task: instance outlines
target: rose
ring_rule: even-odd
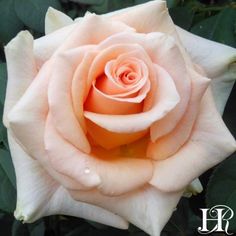
[[[9,143],[17,177],[17,205],[15,217],[26,222],[31,222],[43,216],[57,213],[77,216],[125,229],[130,221],[151,235],[158,235],[173,211],[185,187],[199,175],[225,158],[235,150],[235,141],[219,115],[223,110],[235,77],[235,62],[236,51],[229,47],[200,38],[175,27],[170,18],[164,1],[153,1],[146,4],[127,9],[103,16],[88,14],[73,23],[71,19],[56,10],[49,9],[46,18],[46,36],[34,41],[31,35],[26,31],[20,32],[5,48],[8,72],[8,81],[4,115],[4,123],[8,130]]]

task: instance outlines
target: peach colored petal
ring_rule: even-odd
[[[141,138],[147,134],[148,130],[141,131],[136,133],[118,133],[110,132],[98,126],[92,122],[88,120],[87,119],[86,123],[88,134],[92,137],[96,144],[97,144],[106,149],[110,149],[121,146],[122,145],[126,145],[140,139]],[[142,158],[146,157],[144,155]]]
[[[169,73],[173,80],[180,97],[180,101],[174,109],[169,113],[161,120],[153,124],[151,128],[151,137],[152,141],[156,140],[160,137],[165,135],[172,131],[180,121],[185,113],[190,99],[191,91],[191,73],[188,73],[188,69],[191,70],[191,67],[186,63],[178,46],[175,41],[171,38],[164,35],[159,38],[159,41],[154,39],[158,36],[154,33],[152,33],[147,35],[146,44],[146,49],[154,63],[158,63],[162,67]]]
[[[107,79],[102,81],[103,83],[100,82],[99,86],[99,90],[100,90],[104,93],[111,95],[115,97],[121,97],[126,96],[128,95],[123,95],[125,92],[134,93],[133,89],[136,92],[142,88],[142,87],[146,82],[148,78],[149,74],[147,65],[145,63],[145,57],[143,61],[143,59],[140,52],[136,51],[138,52],[129,52],[119,55],[116,60],[112,60],[107,63],[104,70]],[[121,81],[120,80],[119,76],[127,70],[129,70],[129,73],[135,73],[135,76],[137,81],[135,83],[133,82],[126,85]]]
[[[106,17],[88,13],[82,18],[77,22],[75,23],[75,27],[72,32],[60,46],[57,50],[56,53],[62,52],[66,50],[78,47],[84,45],[93,44],[97,44],[99,43],[108,37],[112,35],[117,33],[126,31],[130,32],[134,32],[135,30],[121,22],[110,20],[112,21],[107,21]],[[87,32],[93,32],[91,33],[87,34],[89,33]]]
[[[14,135],[18,141],[25,149],[29,155],[34,157],[33,153],[41,147],[38,142],[34,142],[34,139],[32,139],[32,134],[37,139],[38,136],[40,136],[40,132],[44,132],[39,129],[41,126],[41,122],[45,120],[48,111],[47,98],[47,92],[49,80],[51,73],[52,66],[52,62],[46,62],[43,66],[27,90],[8,115],[9,123],[9,128],[13,131]]]
[[[106,17],[102,16],[98,16],[94,14],[86,14],[86,16],[77,21],[73,24],[62,28],[52,33],[40,38],[35,40],[34,47],[34,52],[36,59],[38,67],[40,68],[44,62],[50,58],[55,53],[59,53],[69,49],[75,48],[83,45],[96,44],[113,34],[120,32],[127,31],[133,31],[135,30],[121,22],[115,21],[107,21]],[[88,34],[88,32],[93,32],[92,34]]]
[[[14,106],[24,93],[29,86],[33,80],[36,74],[37,74],[36,65],[33,53],[33,38],[31,34],[27,31],[21,31],[16,37],[9,42],[5,48],[5,52],[7,64],[8,81],[7,86],[6,92],[6,96],[4,108],[4,115],[3,120],[5,126],[8,126],[8,121],[7,116],[9,112]],[[26,47],[22,47],[23,44]]]
[[[110,19],[121,21],[137,30],[137,32],[143,33],[158,32],[162,32],[170,35],[175,33],[175,28],[172,20],[169,15],[168,10],[166,5],[166,1],[161,1],[152,1],[122,10],[106,14],[105,16],[112,18]]]
[[[202,98],[210,82],[210,80],[198,74],[194,71],[188,70],[189,73],[193,79],[192,84],[191,98],[190,99],[187,110],[178,124],[173,131],[166,135],[158,139],[154,142],[150,142],[147,152],[147,156],[156,160],[164,159],[174,154],[188,139],[191,133],[193,126],[198,114],[201,101]]]
[[[46,62],[43,66],[37,76],[33,81],[29,88],[18,102],[14,107],[9,114],[9,128],[14,136],[15,140],[18,142],[28,155],[38,160],[50,174],[55,179],[61,183],[66,187],[73,189],[81,189],[80,185],[72,179],[67,176],[60,174],[53,169],[51,167],[46,154],[44,144],[44,137],[45,121],[47,116],[48,110],[47,92],[48,88],[48,83],[51,73],[52,66],[52,62]]]
[[[48,60],[49,60],[56,50],[63,44],[65,40],[71,33],[74,29],[76,25],[74,24],[67,26],[55,31],[52,33],[34,40],[34,53],[35,59],[37,63],[37,67],[39,68]]]
[[[170,74],[174,81],[178,92],[180,96],[180,101],[174,109],[161,120],[152,125],[151,130],[151,135],[152,141],[170,132],[175,127],[182,117],[187,107],[190,96],[191,84],[191,77],[189,77],[187,71],[186,66],[190,67],[190,65],[186,63],[178,46],[177,41],[165,34],[158,32],[151,33],[147,34],[143,34],[123,32],[112,36],[105,40],[99,44],[99,48],[103,49],[103,48],[111,46],[113,44],[117,44],[121,42],[128,44],[137,44],[143,47],[145,51],[149,56],[153,62],[163,67]]]
[[[200,111],[189,141],[173,156],[165,160],[155,162],[155,173],[150,183],[160,189],[166,191],[176,191],[182,189],[194,179],[205,171],[223,160],[236,150],[236,144],[235,140],[225,125],[220,115],[216,109],[210,89],[208,89],[202,100]]]
[[[122,157],[113,159],[106,161],[81,152],[61,137],[54,128],[52,120],[48,116],[45,134],[45,145],[49,156],[50,162],[53,168],[60,173],[68,176],[79,182],[79,183],[87,188],[97,187],[103,194],[110,195],[119,195],[137,188],[149,181],[152,176],[152,162],[146,159],[124,158]]]
[[[98,47],[98,50],[100,50],[100,53],[94,59],[90,67],[90,70],[88,75],[87,84],[87,90],[86,94],[88,94],[90,88],[93,82],[106,72],[106,63],[124,54],[125,57],[126,53],[128,55],[136,55],[136,57],[139,51],[139,53],[138,57],[144,58],[143,53],[144,55],[144,52],[142,48],[138,45],[134,44],[135,45],[129,44],[125,44],[119,43],[121,44],[112,44],[107,47],[103,47],[103,48]],[[106,87],[108,85],[104,84],[105,87],[101,87],[102,90],[106,91]],[[107,88],[108,89],[114,88],[114,85],[112,88],[111,86]],[[141,54],[143,55],[141,57],[140,53]],[[123,91],[125,90],[124,88]]]
[[[82,60],[78,66],[77,67],[75,71],[72,79],[71,92],[72,101],[74,112],[80,124],[84,130],[86,132],[86,128],[84,118],[84,101],[85,93],[87,82],[86,82],[88,75],[90,67],[90,66],[98,52],[95,49],[90,51],[86,52]],[[70,54],[73,53],[70,57],[73,55],[77,58],[77,54],[80,50],[80,46],[79,48],[71,50]]]
[[[105,93],[101,92],[101,90],[97,89],[97,87],[93,82],[93,87],[95,91],[96,92],[102,95],[115,101],[125,102],[134,103],[141,103],[147,96],[151,88],[150,87],[150,82],[148,78],[142,85],[140,82],[140,89],[139,87],[133,88],[135,89],[128,91],[130,92],[126,92],[114,95],[108,95]]]
[[[149,110],[138,114],[124,115],[111,115],[99,114],[91,112],[85,111],[85,117],[101,127],[108,130],[108,131],[120,133],[133,133],[138,132],[144,130],[148,128],[156,121],[162,118],[169,112],[178,104],[179,100],[179,96],[177,91],[176,91],[174,83],[168,73],[163,69],[157,65],[155,65],[156,73],[156,78],[158,81],[158,91],[156,95],[153,107]]]
[[[178,27],[177,26],[177,30],[184,46],[188,52],[194,62],[201,66],[205,71],[208,77],[212,79],[211,83],[213,94],[216,104],[218,111],[222,114],[224,110],[225,105],[230,93],[236,78],[236,49],[216,42],[211,41],[206,39],[190,33]]]
[[[89,94],[85,103],[85,110],[98,113],[107,114],[129,114],[141,112],[143,108],[142,102],[145,98],[150,89],[150,82],[148,76],[147,70],[144,76],[140,80],[135,86],[125,87],[125,88],[111,82],[108,82],[114,79],[104,76],[92,82],[92,86]],[[133,54],[132,52],[127,54]],[[120,94],[116,94],[117,91]],[[121,93],[123,89],[123,94]]]
[[[58,185],[45,170],[41,166],[38,161],[32,159],[17,143],[11,133],[12,132],[8,132],[9,143],[14,166],[16,171],[17,181],[17,206],[14,215],[17,219],[26,223],[31,223],[44,216],[60,214],[79,217],[115,227],[125,229],[128,227],[128,222],[113,213],[99,207],[78,201],[73,200],[67,191],[63,187]]]
[[[68,53],[63,55],[62,54],[54,57],[55,62],[53,66],[53,71],[51,77],[48,91],[48,95],[49,109],[52,115],[52,118],[55,124],[56,128],[62,136],[78,148],[83,151],[89,153],[90,151],[90,147],[89,143],[81,126],[74,113],[73,108],[71,96],[71,87],[73,75],[76,68],[78,62],[82,60],[86,51],[90,49],[90,46],[80,47],[76,60],[71,59]]]
[[[117,197],[113,197],[105,196],[101,194],[96,190],[87,192],[83,191],[69,191],[72,197],[77,200],[82,201],[96,205],[107,209],[112,212],[116,212],[117,214],[143,230],[150,235],[155,236],[159,236],[163,227],[164,227],[167,222],[172,214],[181,196],[182,191],[171,193],[165,193],[153,187],[149,186],[144,187],[134,191]]]
[[[126,100],[128,99],[120,99],[118,100],[100,92],[94,85],[90,90],[90,92],[88,96],[84,105],[84,109],[91,112],[103,114],[111,114],[115,115],[132,114],[142,112],[143,108],[142,100],[140,103],[131,102],[127,102]]]

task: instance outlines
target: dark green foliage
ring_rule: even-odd
[[[27,27],[31,28],[36,31],[43,33],[44,31],[44,18],[47,10],[49,6],[51,6],[55,8],[55,9],[62,10],[61,7],[59,0],[15,0],[14,8],[16,13],[19,18]]]

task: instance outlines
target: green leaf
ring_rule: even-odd
[[[204,20],[196,24],[196,25],[192,27],[191,32],[198,35],[206,38],[212,40],[225,44],[235,47],[236,47],[236,24],[235,26],[236,18],[236,10],[232,8],[226,8],[216,15],[215,15]]]
[[[43,33],[44,29],[45,15],[49,7],[50,6],[56,9],[61,10],[61,5],[59,1],[60,0],[15,0],[15,10],[17,15],[22,21],[27,26],[39,32]]]
[[[149,0],[135,0],[134,3],[134,5],[141,4],[151,1]]]
[[[169,12],[174,23],[184,29],[189,30],[191,26],[193,20],[194,14],[190,7],[185,6],[183,7],[177,7],[169,9]]]
[[[6,89],[7,79],[7,74],[6,63],[0,63],[0,101],[3,105],[4,104],[5,96]]]
[[[0,0],[0,43],[4,43],[5,44],[13,38],[19,31],[23,29],[24,25],[23,24],[19,19],[16,14],[14,10],[14,0]]]
[[[0,209],[7,212],[13,212],[15,208],[16,204],[16,191],[14,187],[8,177],[2,166],[0,166]],[[2,158],[1,156],[0,158]]]
[[[30,232],[30,236],[44,236],[45,234],[45,224],[43,220],[41,219],[37,221],[36,222],[31,224],[27,224],[29,232]]]
[[[89,11],[94,12],[98,14],[102,14],[113,11],[127,7],[132,6],[133,4],[133,0],[120,1],[114,0],[104,0],[102,3],[94,5],[91,5],[88,9]]]
[[[212,207],[216,205],[225,205],[229,207],[235,212],[236,212],[236,161],[236,153],[226,160],[215,169],[211,177],[207,187],[206,197],[206,201],[207,207],[211,208]],[[230,224],[230,230],[236,232],[236,221],[231,219]]]
[[[16,178],[14,168],[12,161],[11,156],[9,152],[9,151],[2,149],[0,149],[0,164],[2,168],[5,172],[5,173],[9,179],[11,183],[15,188],[16,186]]]
[[[12,226],[12,236],[30,236],[28,229],[26,224],[23,224],[19,221],[15,220]]]
[[[98,5],[103,4],[104,1],[107,1],[105,0],[77,0],[76,2],[83,4],[94,5]]]
[[[0,102],[0,120],[1,118],[0,127],[0,148],[3,148],[8,149],[7,131],[2,122],[3,110],[3,105],[1,101]]]
[[[168,8],[172,8],[177,6],[179,4],[180,0],[167,0],[167,6]]]

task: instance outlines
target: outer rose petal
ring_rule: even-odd
[[[143,33],[156,32],[162,32],[171,35],[173,34],[175,30],[174,25],[169,15],[168,10],[166,5],[166,1],[157,0],[155,1],[150,1],[146,3],[132,7],[127,8],[120,11],[117,11],[106,14],[106,16],[110,16],[112,19],[121,21],[137,30],[137,32]]]
[[[205,39],[190,33],[178,27],[177,28],[178,32],[182,42],[195,63],[202,66],[207,74],[208,77],[212,79],[212,86],[213,94],[216,104],[218,111],[222,114],[224,110],[225,105],[236,78],[236,49],[227,46],[222,44]]]
[[[70,17],[63,13],[51,7],[49,7],[46,14],[45,19],[45,33],[46,35],[55,31],[61,28],[72,24],[73,22],[73,21]]]
[[[51,76],[48,89],[48,97],[49,109],[52,115],[56,128],[64,138],[84,152],[89,153],[90,151],[90,145],[82,128],[74,113],[72,102],[71,93],[71,87],[73,75],[76,69],[77,63],[80,63],[87,50],[89,50],[91,46],[85,46],[79,48],[76,60],[70,58],[68,54],[59,54],[52,59],[54,62]]]
[[[42,37],[35,40],[34,41],[34,53],[35,59],[37,63],[37,67],[40,68],[43,64],[43,63],[47,61],[60,46],[71,33],[75,27],[77,25],[73,24],[72,25],[65,27],[62,28],[54,32]]]
[[[169,157],[178,151],[184,143],[188,140],[190,136],[196,119],[198,115],[201,102],[201,100],[210,82],[208,78],[202,76],[194,71],[189,69],[188,72],[191,75],[192,81],[191,97],[187,108],[182,118],[175,128],[168,134],[156,140],[154,143],[150,142],[147,151],[147,156],[157,160],[165,159]]]
[[[169,219],[175,208],[181,196],[182,191],[174,193],[164,193],[150,186],[147,186],[140,189],[127,194],[122,195],[118,197],[108,197],[101,194],[97,191],[87,191],[89,192],[81,191],[69,191],[74,199],[79,200],[97,205],[116,213],[126,219],[130,222],[143,230],[149,234],[153,236],[159,236],[162,229]]]
[[[147,159],[142,159],[121,157],[117,158],[112,156],[112,153],[108,160],[100,159],[93,155],[93,153],[87,154],[81,152],[61,137],[54,128],[52,120],[49,114],[47,121],[45,132],[45,145],[49,158],[49,160],[52,166],[56,171],[69,177],[77,181],[86,189],[97,187],[103,193],[109,195],[119,195],[127,192],[142,186],[152,178],[152,171],[153,167],[151,161]]]
[[[55,214],[64,214],[83,218],[105,224],[115,227],[125,229],[128,227],[128,223],[120,217],[110,212],[99,207],[73,200],[69,195],[67,191],[57,184],[39,164],[39,163],[26,154],[23,150],[15,141],[11,133],[8,131],[9,143],[13,161],[16,172],[17,182],[17,207],[15,212],[15,216],[18,220],[22,220],[24,222],[31,223],[44,216]]]
[[[150,183],[160,189],[166,191],[176,191],[182,189],[194,179],[200,175],[205,171],[223,160],[236,150],[236,144],[235,140],[225,125],[220,115],[216,109],[210,89],[209,88],[203,98],[198,118],[196,122],[191,136],[189,140],[176,154],[165,160],[156,162],[154,175]]]
[[[7,115],[10,110],[14,106],[24,93],[25,91],[31,83],[37,72],[36,67],[35,61],[33,53],[33,38],[28,31],[22,31],[12,40],[11,40],[5,48],[6,62],[7,60],[8,81],[6,95],[4,110],[4,122],[5,126],[8,126],[8,122]],[[24,45],[24,47],[21,46]]]
[[[45,63],[43,67],[40,71],[37,76],[33,81],[29,88],[24,94],[8,115],[9,121],[9,128],[14,134],[14,136],[17,141],[31,157],[37,159],[44,167],[53,178],[57,180],[64,186],[68,188],[76,189],[80,188],[79,184],[72,179],[55,171],[50,165],[45,149],[44,142],[44,134],[46,118],[48,111],[47,93],[48,83],[51,71],[51,63]],[[33,104],[32,101],[36,101]]]

